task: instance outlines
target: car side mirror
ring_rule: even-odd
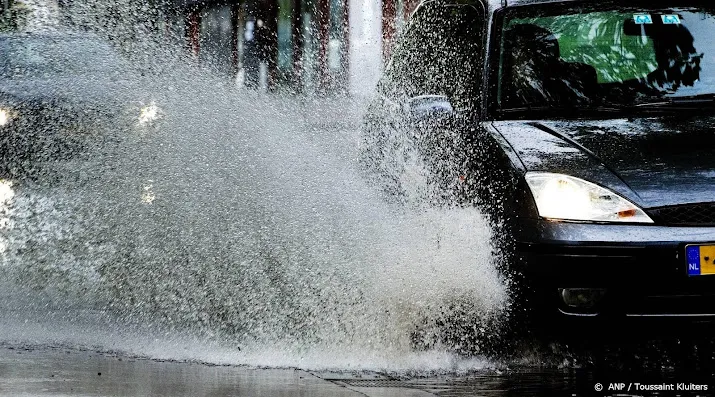
[[[446,96],[438,95],[423,95],[409,99],[405,106],[409,117],[416,122],[436,122],[447,119],[454,115],[454,109],[448,98]]]

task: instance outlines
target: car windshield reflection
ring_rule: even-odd
[[[679,104],[669,99],[683,97],[702,97],[715,92],[715,72],[708,66],[714,61],[715,45],[710,34],[715,28],[715,13],[704,9],[678,9],[624,10],[622,6],[619,10],[597,11],[536,16],[532,9],[530,16],[506,18],[503,28],[499,103],[502,110],[532,108],[577,108],[618,107],[652,103]]]

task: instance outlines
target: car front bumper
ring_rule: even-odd
[[[561,316],[586,318],[603,317],[650,319],[676,319],[692,321],[715,321],[715,276],[688,276],[685,248],[687,244],[715,244],[715,227],[692,227],[682,228],[647,225],[609,225],[553,222],[534,220],[528,223],[517,240],[517,256],[526,278],[542,293],[547,309],[555,311]],[[581,289],[597,291],[603,295],[594,302],[576,307],[568,304],[563,297],[564,288],[575,292]]]

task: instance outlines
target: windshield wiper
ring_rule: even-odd
[[[684,96],[670,97],[663,101],[653,102],[649,102],[633,105],[638,108],[643,108],[654,107],[654,108],[671,106],[678,107],[699,107],[696,105],[711,105],[715,104],[715,94],[699,94],[701,95]]]
[[[604,106],[565,107],[545,106],[537,106],[533,107],[525,107],[504,109],[498,110],[502,114],[521,114],[536,113],[541,114],[546,113],[566,116],[573,115],[608,113],[623,113],[628,111],[628,107]]]

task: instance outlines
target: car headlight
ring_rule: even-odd
[[[641,209],[624,198],[613,192],[600,186],[572,176],[551,173],[529,172],[525,177],[535,199],[540,216],[544,218],[559,220],[634,223],[653,223],[650,217]]]

